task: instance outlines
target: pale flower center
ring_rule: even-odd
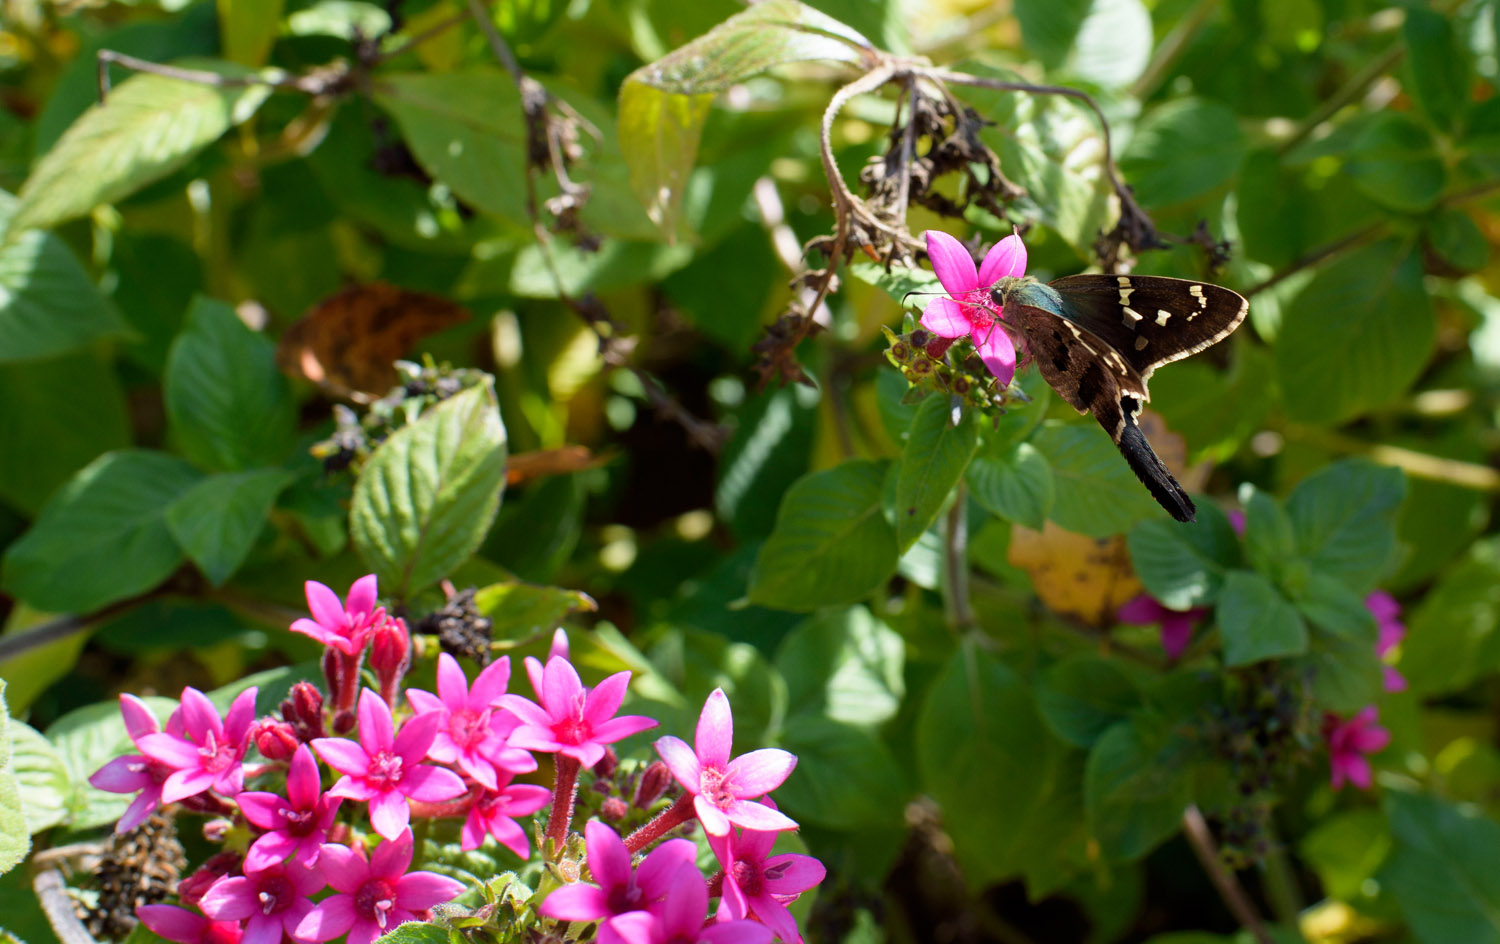
[[[464,709],[450,714],[449,735],[456,745],[462,750],[470,750],[478,746],[489,732],[490,711],[476,712],[470,709]]]
[[[726,807],[737,798],[725,788],[725,771],[712,767],[705,767],[700,773],[700,794],[719,807]]]
[[[313,811],[309,810],[299,810],[283,807],[278,810],[280,816],[286,821],[285,830],[293,836],[305,836],[313,832],[316,822]]]
[[[402,780],[404,774],[402,757],[388,750],[381,750],[371,757],[366,778],[373,788],[384,790],[391,789]]]
[[[236,760],[234,747],[227,743],[220,743],[212,730],[207,732],[205,742],[198,750],[203,769],[210,772],[217,773],[221,772],[233,764]]]
[[[270,875],[261,879],[257,891],[257,897],[263,914],[268,915],[281,911],[290,906],[296,898],[295,891],[288,879],[281,875]]]

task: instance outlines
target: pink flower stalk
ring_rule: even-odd
[[[532,784],[510,784],[508,774],[497,790],[486,789],[473,803],[469,810],[461,834],[461,846],[465,851],[480,848],[488,835],[523,859],[528,858],[531,852],[527,832],[515,820],[520,817],[531,815],[543,808],[551,801],[551,793],[547,788]]]
[[[347,944],[366,944],[404,922],[419,920],[428,908],[453,899],[465,889],[462,882],[426,871],[409,873],[415,841],[407,829],[392,840],[380,844],[368,861],[362,848],[330,844],[324,845],[320,866],[336,893],[318,902],[302,920],[294,933],[305,941],[324,942],[348,933]]]
[[[1400,605],[1390,594],[1377,590],[1365,597],[1365,605],[1377,622],[1379,633],[1376,650],[1378,656],[1385,660],[1403,640],[1407,630],[1400,618]],[[1387,692],[1405,691],[1408,683],[1395,667],[1387,663],[1382,666],[1384,677],[1384,687]]]
[[[290,934],[295,941],[305,941],[295,930],[300,921],[314,908],[308,897],[324,888],[326,883],[319,873],[292,861],[256,871],[246,870],[245,875],[223,877],[205,894],[199,906],[208,917],[220,921],[244,921],[243,944],[281,944],[283,934]]]
[[[826,875],[826,868],[814,857],[796,854],[784,854],[767,858],[779,833],[744,830],[721,837],[709,836],[709,842],[721,864],[724,878],[717,918],[722,921],[752,917],[769,927],[784,944],[802,944],[795,920],[787,908],[800,894],[822,882]]]
[[[453,764],[489,790],[498,790],[499,772],[522,773],[537,769],[536,759],[527,751],[508,746],[507,737],[520,722],[515,716],[496,707],[508,684],[510,665],[508,657],[502,657],[481,671],[470,688],[463,670],[451,655],[444,653],[439,656],[437,670],[437,695],[417,689],[406,690],[408,700],[419,714],[436,713],[442,721],[427,755],[440,763]]]
[[[1342,720],[1331,714],[1325,715],[1323,732],[1329,748],[1332,788],[1341,790],[1346,781],[1366,791],[1372,785],[1372,770],[1367,756],[1377,753],[1390,744],[1391,734],[1377,723],[1377,707],[1371,704],[1348,720]]]
[[[716,689],[705,702],[696,730],[694,749],[676,737],[666,736],[654,742],[656,749],[676,779],[693,798],[694,809],[709,835],[726,836],[732,825],[766,831],[797,829],[797,823],[772,807],[753,801],[781,785],[794,769],[797,761],[795,755],[780,749],[757,750],[731,761],[732,716],[728,699],[722,689]]]
[[[1006,236],[989,251],[977,271],[971,254],[955,237],[940,231],[928,230],[925,235],[933,269],[943,287],[953,297],[935,299],[928,304],[921,319],[922,326],[942,338],[970,337],[983,362],[1002,386],[1009,384],[1016,370],[1016,348],[1000,322],[1004,314],[990,297],[989,291],[1000,278],[1024,276],[1028,254],[1019,235]]]
[[[664,842],[646,856],[637,869],[632,870],[630,853],[614,829],[596,820],[585,825],[585,839],[589,871],[596,885],[578,882],[553,891],[538,909],[542,915],[559,920],[586,922],[598,921],[635,911],[658,910],[679,877],[680,870],[686,867],[701,881],[695,866],[696,846],[688,839],[674,839]],[[704,923],[701,911],[697,923]]]
[[[342,604],[336,593],[325,585],[316,581],[305,581],[305,596],[313,619],[301,618],[291,624],[290,629],[308,636],[349,656],[357,656],[363,651],[374,631],[386,621],[386,610],[375,605],[378,593],[376,575],[370,574],[355,581]]]
[[[98,789],[118,793],[141,792],[131,803],[115,827],[117,833],[128,832],[143,823],[162,802],[162,786],[176,769],[143,754],[114,758],[89,777],[89,783]],[[133,695],[122,694],[119,700],[127,733],[139,751],[143,737],[159,733],[160,727],[154,714],[145,702]],[[181,733],[180,710],[169,718],[167,732],[175,734]]]
[[[379,695],[368,688],[362,691],[358,704],[358,743],[345,738],[319,738],[312,745],[327,764],[344,775],[327,795],[368,802],[372,827],[382,837],[393,840],[406,829],[411,818],[407,797],[424,802],[438,802],[456,797],[466,792],[462,779],[448,769],[422,764],[443,719],[436,713],[418,715],[408,720],[396,736],[391,711]]]
[[[1121,606],[1116,614],[1117,619],[1124,624],[1145,626],[1159,624],[1161,643],[1169,659],[1177,660],[1186,649],[1191,640],[1194,627],[1209,611],[1196,607],[1185,611],[1170,610],[1148,594],[1141,594]]]
[[[320,778],[316,760],[307,745],[299,745],[291,761],[286,784],[287,798],[268,792],[241,792],[236,799],[247,820],[255,826],[268,831],[253,842],[245,857],[245,871],[262,870],[294,853],[297,862],[310,867],[316,865],[321,845],[326,839],[341,803],[341,798],[322,795]]]
[[[161,799],[165,803],[176,802],[212,789],[222,796],[233,796],[243,787],[243,758],[248,747],[250,729],[254,719],[257,689],[251,686],[234,699],[223,720],[205,694],[188,686],[181,696],[181,734],[168,732],[145,734],[137,744],[147,756],[174,769],[162,785]]]
[[[606,745],[657,725],[656,720],[643,716],[615,716],[623,700],[631,673],[623,671],[607,677],[592,689],[585,688],[573,666],[564,658],[552,656],[542,671],[533,673],[528,663],[528,671],[541,705],[515,694],[501,695],[500,704],[520,718],[521,724],[510,734],[509,745],[514,748],[560,754],[576,759],[583,767],[593,767],[604,755]]]
[[[734,920],[704,924],[709,896],[706,882],[694,866],[688,865],[679,868],[672,880],[666,898],[652,911],[634,911],[611,918],[599,928],[598,944],[769,944],[774,936],[771,929],[752,920]]]
[[[160,937],[178,944],[240,944],[244,933],[240,921],[213,921],[195,912],[177,906],[162,904],[149,904],[136,907],[136,914],[147,928]]]

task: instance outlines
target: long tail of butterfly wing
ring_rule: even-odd
[[[1180,522],[1191,522],[1195,520],[1196,509],[1194,503],[1180,484],[1170,473],[1152,447],[1137,422],[1134,412],[1139,409],[1139,403],[1127,397],[1122,405],[1123,424],[1119,435],[1115,437],[1116,444],[1132,470],[1160,505]]]

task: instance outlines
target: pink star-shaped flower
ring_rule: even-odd
[[[1389,593],[1377,590],[1368,595],[1365,600],[1365,605],[1377,622],[1379,633],[1376,650],[1378,655],[1384,660],[1403,640],[1407,630],[1400,618],[1400,605]],[[1405,691],[1408,682],[1393,665],[1386,663],[1382,666],[1384,678],[1384,689],[1389,692]]]
[[[243,785],[243,758],[248,746],[249,731],[254,719],[256,687],[248,688],[235,698],[223,720],[206,695],[188,686],[181,696],[181,734],[166,732],[143,735],[137,743],[145,755],[174,769],[162,785],[161,802],[171,803],[211,790],[227,797],[238,793]]]
[[[162,786],[176,769],[143,754],[114,758],[89,777],[89,783],[98,789],[118,793],[138,793],[114,828],[117,833],[128,832],[143,823],[162,802]],[[143,737],[159,733],[160,727],[154,714],[145,702],[133,695],[121,694],[120,699],[121,711],[127,733],[139,751]],[[180,711],[174,711],[168,721],[167,730],[169,734],[180,735],[182,728]]]
[[[1371,704],[1348,720],[1342,720],[1331,714],[1325,715],[1323,731],[1329,750],[1332,788],[1341,790],[1346,781],[1368,791],[1372,783],[1372,771],[1367,755],[1378,753],[1390,743],[1391,734],[1377,723],[1377,707]]]
[[[952,297],[935,299],[928,304],[921,319],[921,325],[944,339],[970,337],[983,362],[1002,386],[1009,384],[1016,370],[1016,349],[1000,322],[1003,316],[988,293],[1000,278],[1024,276],[1028,254],[1019,235],[1006,236],[989,251],[977,271],[970,253],[955,237],[940,231],[928,230],[925,234],[933,269],[943,287]]]
[[[1161,643],[1169,659],[1175,660],[1181,656],[1190,643],[1194,627],[1209,611],[1196,607],[1185,611],[1170,610],[1148,594],[1141,594],[1121,606],[1115,615],[1119,621],[1131,625],[1147,626],[1159,623]]]
[[[707,833],[716,836],[727,835],[732,824],[767,831],[797,829],[797,823],[770,806],[753,801],[781,785],[794,769],[797,761],[795,755],[780,749],[761,749],[730,761],[733,727],[730,703],[722,689],[716,689],[705,702],[696,730],[694,749],[676,737],[666,736],[654,742],[656,749],[676,779],[694,798],[694,808]]]
[[[465,890],[462,882],[426,871],[408,873],[415,845],[410,830],[405,830],[394,839],[382,843],[367,861],[362,848],[325,844],[320,862],[329,884],[338,892],[317,903],[296,928],[296,934],[307,941],[324,942],[348,933],[347,944],[366,944],[404,922],[413,921],[434,905],[451,900]]]
[[[344,775],[327,795],[369,802],[370,822],[377,833],[388,840],[400,835],[411,819],[407,797],[424,802],[439,802],[457,797],[466,791],[462,779],[448,769],[422,764],[443,719],[435,713],[418,715],[408,720],[396,736],[393,718],[383,699],[371,689],[364,689],[358,703],[358,742],[343,738],[318,738],[312,745],[327,764]]]
[[[242,792],[235,798],[249,823],[268,831],[256,840],[245,855],[246,871],[263,869],[294,853],[297,862],[310,866],[316,865],[319,852],[341,804],[341,798],[322,795],[319,771],[312,752],[306,744],[299,746],[292,758],[286,783],[287,798],[266,792]]]
[[[474,802],[470,808],[461,832],[461,846],[465,851],[480,848],[488,835],[523,859],[529,858],[530,846],[526,831],[516,822],[517,818],[531,815],[549,804],[552,799],[550,791],[543,786],[531,784],[511,784],[509,773],[495,790],[486,789]]]
[[[790,853],[768,857],[779,833],[743,830],[720,837],[709,836],[709,843],[721,863],[724,878],[717,916],[720,921],[752,917],[769,927],[784,944],[802,944],[796,922],[786,906],[803,892],[822,882],[826,875],[826,868],[814,857]]]
[[[528,672],[541,705],[515,694],[501,695],[501,705],[519,717],[522,723],[510,734],[509,745],[514,748],[561,754],[577,759],[583,767],[593,767],[604,755],[606,745],[657,725],[656,720],[643,716],[615,716],[623,700],[631,673],[623,671],[607,677],[592,689],[585,688],[573,666],[564,657],[552,656],[542,671],[533,672],[528,661]]]
[[[308,636],[327,646],[353,657],[362,652],[374,630],[386,621],[386,610],[375,606],[378,593],[376,576],[372,574],[356,579],[343,603],[332,589],[316,581],[305,581],[305,595],[313,619],[301,618],[291,624],[290,629]]]
[[[149,904],[136,907],[136,914],[147,928],[160,937],[178,944],[240,944],[244,933],[240,921],[213,921],[195,912],[176,906],[164,904]]]
[[[497,708],[499,697],[505,693],[510,673],[509,657],[502,657],[481,671],[470,688],[463,670],[453,656],[442,652],[437,665],[437,695],[417,689],[407,689],[407,698],[418,714],[435,713],[443,720],[427,756],[440,763],[453,764],[489,790],[498,790],[498,772],[522,773],[536,770],[537,764],[530,752],[507,745],[507,736],[521,723],[512,713]]]
[[[706,882],[694,865],[679,867],[671,882],[665,899],[652,911],[634,911],[611,918],[599,928],[599,944],[769,944],[773,937],[771,929],[754,921],[738,920],[704,924],[709,896]]]
[[[595,820],[585,825],[585,838],[589,871],[596,885],[575,883],[553,891],[538,909],[542,915],[559,920],[586,922],[602,920],[634,911],[653,910],[668,895],[682,868],[690,868],[696,877],[696,846],[688,839],[673,839],[662,843],[643,859],[638,869],[632,869],[630,853],[618,835],[611,827]]]
[[[283,934],[289,934],[297,941],[306,941],[295,930],[298,924],[314,907],[308,897],[324,888],[326,883],[319,873],[294,861],[260,870],[247,870],[243,876],[226,876],[215,883],[204,896],[199,906],[208,917],[220,921],[245,921],[242,944],[281,944]]]

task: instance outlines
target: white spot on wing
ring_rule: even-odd
[[[1134,324],[1142,320],[1143,316],[1138,312],[1129,307],[1123,307],[1123,314],[1124,316],[1123,323],[1128,327],[1134,328]]]
[[[1159,308],[1155,321],[1160,326],[1166,326],[1171,316],[1171,313],[1165,310],[1160,310]]]
[[[1137,338],[1135,344],[1135,349],[1139,351],[1144,350],[1148,343],[1148,339],[1142,336]]]

